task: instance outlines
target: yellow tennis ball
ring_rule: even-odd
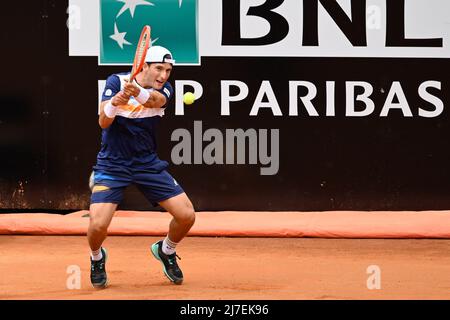
[[[188,105],[192,104],[195,100],[195,97],[193,93],[191,92],[186,92],[183,97],[183,99],[184,103]]]

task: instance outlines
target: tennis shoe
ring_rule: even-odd
[[[163,242],[162,239],[151,246],[151,251],[154,257],[162,263],[164,273],[169,280],[175,284],[180,285],[183,281],[183,274],[177,263],[177,258],[181,259],[176,253],[169,255],[164,254],[162,250],[162,246]]]
[[[101,250],[102,254],[103,255],[101,260],[97,261],[93,261],[91,256],[91,271],[90,276],[91,282],[94,288],[103,288],[107,287],[108,281],[105,266],[107,258],[107,254],[106,250],[102,246]]]

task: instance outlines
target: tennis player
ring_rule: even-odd
[[[179,184],[167,171],[168,163],[158,159],[155,133],[159,122],[173,94],[173,89],[168,80],[175,62],[169,50],[160,46],[151,46],[148,51],[142,71],[138,73],[132,83],[128,81],[130,73],[114,74],[108,77],[100,105],[99,124],[102,129],[102,137],[101,146],[93,172],[93,184],[90,208],[90,221],[87,235],[91,253],[91,282],[95,288],[107,287],[108,280],[105,266],[107,258],[107,250],[101,246],[107,236],[107,231],[118,205],[122,201],[124,189],[134,182],[151,204],[161,206],[173,216],[167,236],[163,239],[151,245],[150,250],[154,257],[162,263],[164,273],[172,283],[181,284],[183,280],[183,274],[177,263],[176,247],[186,235],[194,223],[195,215],[193,205]]]

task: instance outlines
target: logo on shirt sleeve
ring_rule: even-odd
[[[170,91],[166,88],[165,88],[162,90],[166,93],[167,97],[170,97]]]
[[[112,90],[111,89],[107,89],[105,92],[105,96],[111,96],[112,94]]]

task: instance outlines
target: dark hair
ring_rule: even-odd
[[[169,54],[165,54],[163,58],[163,62],[166,60],[164,59],[168,59],[172,60],[172,56]]]

